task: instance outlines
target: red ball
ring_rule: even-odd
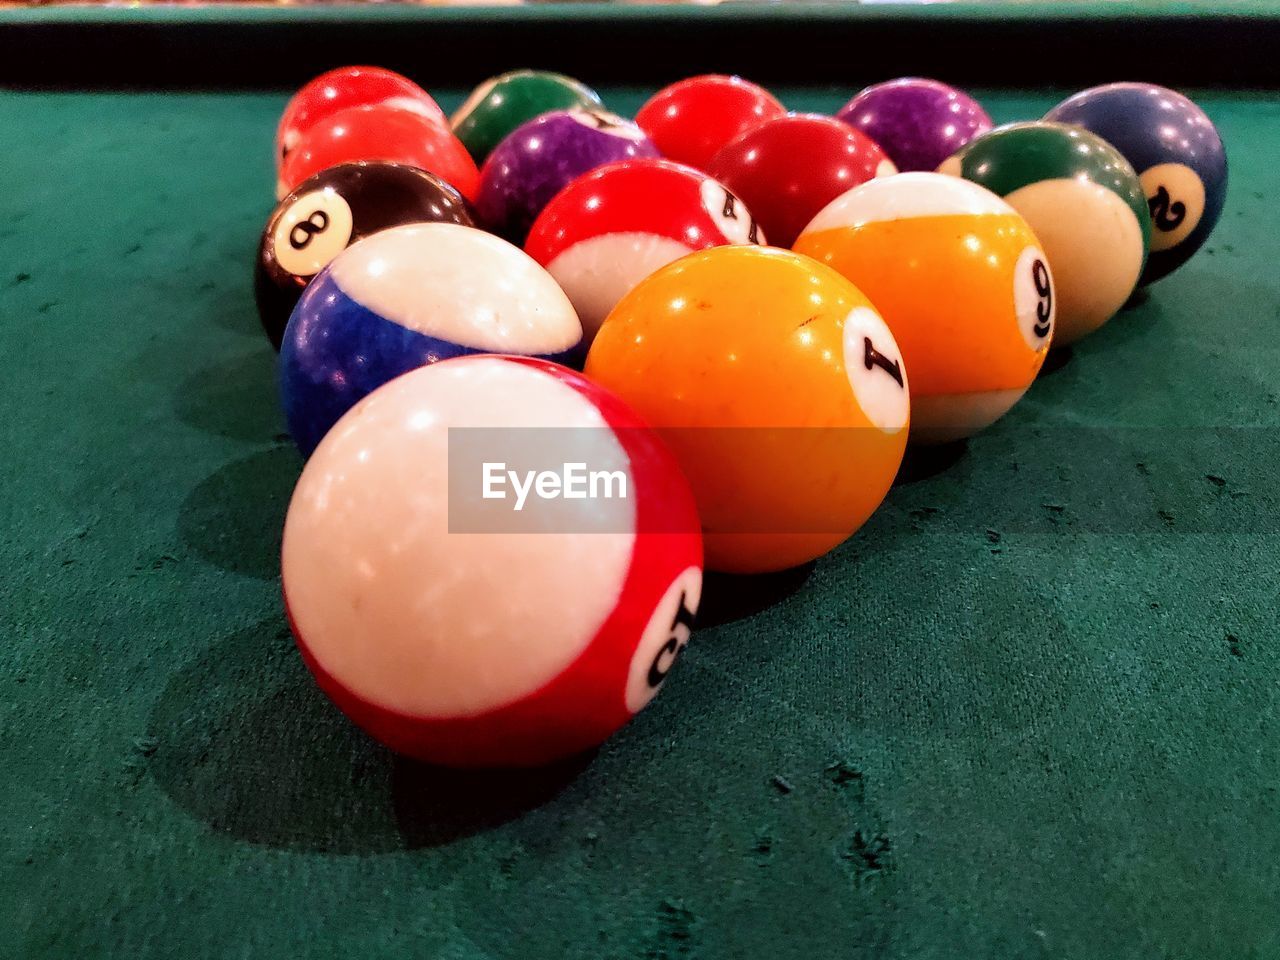
[[[707,170],[747,203],[773,245],[790,247],[801,231],[825,205],[845,192],[877,176],[897,172],[893,164],[871,139],[834,118],[812,114],[791,114],[766,121],[738,137],[718,152]]]
[[[322,688],[349,717],[386,746],[419,759],[456,766],[530,766],[570,755],[602,742],[656,696],[688,639],[702,584],[702,541],[692,493],[672,454],[638,416],[612,394],[562,366],[524,358],[477,355],[445,360],[405,374],[370,394],[339,421],[308,460],[289,504],[282,545],[282,584],[287,614],[305,661]],[[611,471],[613,496],[535,497],[531,472],[558,466]],[[522,512],[513,512],[513,482],[489,485],[489,466],[514,467],[530,480]]]
[[[387,105],[351,107],[335,113],[314,125],[289,154],[280,169],[276,195],[281,198],[313,174],[341,163],[376,160],[396,162],[425,170],[446,181],[470,200],[474,200],[479,183],[479,171],[467,150],[448,129],[414,112]]]
[[[637,113],[636,122],[649,136],[664,157],[705,170],[717,151],[736,137],[764,121],[785,114],[784,106],[764,88],[736,76],[704,75],[680,81],[659,91]]]
[[[334,69],[320,75],[301,87],[288,103],[279,123],[276,138],[276,161],[278,165],[314,125],[339,111],[353,106],[388,104],[415,112],[447,128],[447,117],[429,93],[411,80],[393,71],[377,67],[361,66],[348,66]]]
[[[694,251],[720,245],[766,242],[745,204],[714,179],[694,168],[669,161],[645,158],[612,163],[574,181],[552,200],[535,222],[524,249],[553,276],[574,304],[588,344],[616,303],[638,283],[667,264]]]

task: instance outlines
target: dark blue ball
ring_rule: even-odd
[[[1225,202],[1227,183],[1227,159],[1220,135],[1204,111],[1179,93],[1153,84],[1124,82],[1099,86],[1077,93],[1047,112],[1045,120],[1083,126],[1113,144],[1133,166],[1142,181],[1153,220],[1151,251],[1139,284],[1148,284],[1176,270],[1201,247],[1217,223]]]
[[[289,431],[303,454],[309,456],[332,426],[361,399],[391,379],[425,365],[464,354],[491,353],[535,356],[572,366],[581,360],[581,326],[569,301],[548,273],[520,250],[498,238],[469,227],[436,223],[397,227],[369,236],[339,254],[308,286],[289,319],[281,347],[279,375],[281,399]]]

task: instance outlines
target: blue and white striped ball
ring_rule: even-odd
[[[582,327],[570,301],[547,272],[518,248],[481,230],[452,224],[431,223],[399,226],[369,236],[340,253],[309,285],[289,319],[280,353],[280,389],[288,430],[304,455],[309,455],[332,425],[363,397],[400,374],[440,360],[474,352],[533,356],[572,365],[581,359]]]

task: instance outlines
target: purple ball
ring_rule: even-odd
[[[602,110],[573,109],[548,112],[518,127],[497,145],[485,162],[475,206],[482,225],[519,245],[523,243],[534,221],[550,200],[572,181],[602,165],[631,158],[660,156],[657,149],[637,124]]]
[[[935,80],[919,78],[903,78],[867,87],[861,91],[838,112],[837,117],[873,139],[901,171],[935,171],[941,163],[977,136],[992,129],[992,120],[983,108],[966,93]]]

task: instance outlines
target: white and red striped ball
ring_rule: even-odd
[[[574,181],[548,204],[534,224],[524,250],[554,277],[570,299],[583,325],[584,341],[588,346],[609,312],[637,284],[667,264],[697,250],[732,244],[764,244],[766,240],[745,205],[718,181],[691,167],[659,159],[643,158],[612,163]]]
[[[372,392],[337,423],[309,459],[291,499],[283,537],[282,578],[286,609],[302,655],[324,691],[355,723],[397,752],[430,762],[456,766],[529,766],[568,756],[599,744],[651,701],[686,642],[702,588],[702,542],[692,494],[674,459],[653,431],[616,397],[567,368],[531,358],[474,355],[444,361],[406,374]],[[479,476],[458,476],[466,428],[482,428],[529,450],[554,445],[557,453],[623,473],[627,498],[560,500],[522,529],[470,527],[459,510],[480,488]]]

